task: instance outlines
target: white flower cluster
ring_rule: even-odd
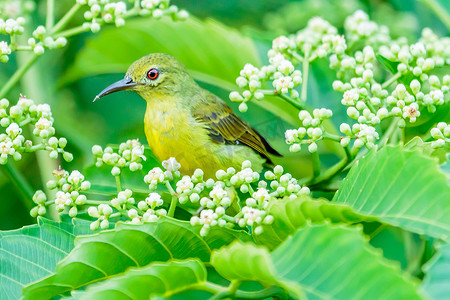
[[[25,20],[23,17],[19,17],[16,19],[10,18],[5,20],[2,18],[0,18],[0,34],[15,35],[24,33],[24,28]],[[0,41],[0,62],[5,63],[9,61],[9,54],[11,54],[12,50],[16,45],[10,45],[4,41]]]
[[[171,5],[169,0],[134,0],[134,6],[129,11],[127,7],[126,2],[122,1],[114,2],[107,0],[76,0],[81,5],[86,5],[90,8],[83,14],[86,21],[83,25],[84,28],[89,29],[93,32],[98,32],[103,24],[115,24],[115,26],[120,27],[125,25],[125,18],[135,12],[137,12],[141,15],[145,16],[150,15],[153,17],[158,19],[165,15],[169,15],[175,20],[184,20],[188,18],[188,13],[184,10],[179,10],[177,6]]]
[[[143,222],[156,222],[160,216],[167,216],[167,211],[162,208],[158,208],[163,205],[164,201],[160,198],[162,197],[157,193],[150,193],[145,200],[138,203],[138,209],[143,212],[142,219]],[[137,214],[132,210],[131,215],[129,210],[128,215],[129,217],[136,216],[132,218],[132,223],[137,223],[139,219],[136,219]]]
[[[98,207],[92,206],[88,208],[88,215],[92,217],[93,218],[98,218],[90,224],[90,228],[93,232],[94,231],[98,230],[99,226],[102,229],[108,229],[110,225],[109,219],[112,214],[113,214],[113,210],[110,205],[106,204],[99,204]]]
[[[337,34],[337,29],[321,18],[315,17],[309,21],[307,27],[296,34],[288,37],[281,36],[273,40],[272,47],[268,52],[269,64],[259,69],[250,64],[245,65],[244,69],[240,71],[240,75],[236,80],[236,84],[245,90],[241,93],[234,91],[230,93],[230,100],[239,102],[243,102],[239,105],[240,112],[244,112],[248,109],[246,103],[253,98],[259,99],[263,98],[266,91],[261,89],[266,81],[270,81],[271,85],[274,89],[272,93],[288,95],[295,101],[299,101],[299,93],[295,88],[299,86],[303,81],[302,74],[299,70],[295,70],[295,65],[303,61],[311,62],[318,57],[322,57],[332,53],[342,55],[347,47],[344,38]]]
[[[13,35],[14,34],[21,34],[24,32],[24,28],[25,20],[23,17],[19,17],[15,19],[14,18],[10,18],[6,19],[0,18],[0,33],[3,34]]]
[[[346,18],[344,25],[345,35],[350,44],[353,44],[359,41],[363,40],[367,44],[371,45],[375,47],[378,45],[388,43],[390,40],[389,29],[385,26],[379,26],[376,22],[370,21],[368,16],[363,10],[358,10],[352,15]]]
[[[87,202],[87,197],[82,193],[88,191],[91,186],[90,182],[85,180],[85,177],[79,171],[75,170],[70,173],[62,169],[57,169],[52,172],[54,179],[48,181],[47,186],[50,190],[57,189],[56,198],[53,203],[56,205],[56,210],[60,213],[67,211],[70,217],[77,217],[79,206],[84,206]],[[42,191],[38,190],[33,197],[33,201],[38,205],[31,210],[30,214],[34,217],[38,215],[43,215],[47,212],[45,206],[52,203],[46,203],[47,198]]]
[[[146,199],[138,202],[137,206],[135,206],[136,201],[131,190],[127,189],[118,193],[117,197],[112,199],[109,203],[106,202],[99,205],[98,207],[92,206],[88,208],[88,215],[97,219],[91,223],[91,230],[97,230],[98,228],[105,229],[109,228],[110,224],[110,219],[118,217],[125,216],[129,218],[128,223],[135,224],[141,224],[145,222],[154,222],[158,221],[159,217],[167,215],[167,211],[161,207],[164,203],[161,197],[158,193],[150,193]]]
[[[372,148],[375,144],[376,140],[379,139],[379,135],[374,127],[366,124],[358,124],[360,123],[355,124],[351,127],[346,123],[342,123],[340,126],[340,131],[347,136],[341,138],[340,143],[343,147],[348,146],[352,138],[355,140],[353,146],[355,149],[359,149],[365,145],[368,149]]]
[[[205,190],[210,192],[200,199],[200,205],[205,208],[201,211],[200,216],[192,216],[191,221],[192,226],[201,225],[201,235],[206,235],[210,227],[218,225],[222,227],[231,224],[237,224],[242,227],[250,226],[255,234],[261,234],[263,229],[261,225],[266,224],[271,224],[274,218],[268,214],[267,209],[270,201],[278,197],[291,197],[295,198],[301,195],[309,194],[309,189],[298,184],[297,180],[287,173],[283,175],[283,168],[280,166],[276,166],[273,171],[269,171],[265,173],[265,178],[270,181],[270,190],[266,181],[260,179],[260,175],[251,169],[251,163],[244,160],[241,170],[237,172],[233,167],[226,170],[220,170],[216,172],[217,182],[209,178],[204,184]],[[250,197],[245,200],[245,204],[237,215],[231,217],[226,215],[226,209],[231,206],[233,201],[239,201],[236,192],[230,187],[239,188],[242,193],[246,194],[248,193]],[[252,185],[258,185],[256,192]]]
[[[164,171],[160,168],[156,167],[149,171],[147,175],[144,178],[144,182],[149,185],[149,190],[153,191],[157,189],[157,185],[161,183],[167,183],[175,178],[179,178],[180,174],[179,170],[181,166],[176,160],[176,159],[172,157],[162,162],[162,165],[165,170]],[[183,194],[187,194],[189,192],[187,186],[189,186],[188,180],[185,176],[177,189]],[[201,177],[203,176],[203,173],[199,174],[196,170],[196,174]],[[192,177],[195,178],[195,176]]]
[[[89,9],[84,13],[84,17],[87,22],[82,25],[86,28],[89,28],[93,32],[98,32],[101,28],[101,24],[106,23],[114,23],[118,27],[125,25],[125,20],[124,18],[127,12],[127,7],[125,1],[113,2],[102,0],[77,0],[78,3],[82,5],[88,5]]]
[[[165,15],[169,15],[175,20],[186,20],[190,15],[184,10],[179,10],[177,6],[171,5],[169,0],[142,0],[140,3],[142,9],[140,14],[147,15],[151,15],[155,18],[160,18]]]
[[[430,134],[431,132],[431,136],[436,140],[432,142],[431,143],[431,147],[434,148],[440,148],[450,144],[450,124],[448,123],[443,122],[439,122],[436,127],[432,128]]]
[[[332,114],[331,110],[323,108],[319,109],[314,109],[311,115],[308,111],[304,110],[299,112],[299,118],[301,121],[303,126],[296,129],[290,129],[285,132],[285,137],[286,143],[290,146],[289,150],[292,152],[297,152],[301,150],[301,144],[309,144],[308,149],[309,152],[313,153],[317,151],[317,146],[316,142],[323,139],[324,131],[322,124],[324,120],[331,118]]]
[[[71,161],[73,158],[72,154],[64,150],[67,143],[66,138],[59,138],[54,137],[55,131],[53,124],[53,119],[49,105],[45,104],[35,105],[33,100],[21,96],[17,104],[11,106],[7,99],[0,99],[0,126],[5,128],[5,133],[0,133],[0,164],[6,164],[8,156],[12,156],[15,160],[21,160],[23,152],[33,152],[39,150],[44,150],[48,151],[51,158],[56,159],[61,152],[65,161]],[[26,139],[22,133],[22,128],[28,124],[34,125],[33,134],[43,139],[40,144],[33,145],[32,141]]]
[[[38,55],[42,55],[45,51],[45,49],[53,49],[65,47],[67,43],[67,39],[63,37],[54,38],[48,35],[46,28],[44,26],[40,25],[33,31],[32,36],[28,40],[28,44],[34,52],[34,53]]]
[[[127,142],[119,144],[119,148],[117,154],[112,147],[107,147],[103,150],[101,146],[95,144],[92,148],[92,152],[94,156],[95,163],[97,167],[101,167],[104,163],[105,164],[112,167],[111,174],[114,176],[119,176],[121,173],[123,168],[129,168],[133,172],[142,169],[142,161],[146,161],[146,157],[144,155],[144,146],[136,139],[134,140],[128,140]]]

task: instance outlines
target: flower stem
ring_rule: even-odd
[[[46,23],[46,27],[47,31],[51,30],[51,29],[54,24],[54,0],[47,0],[47,6]]]
[[[56,33],[65,27],[67,24],[77,12],[81,7],[82,6],[78,3],[75,3],[75,4],[59,21],[51,30],[50,34]]]
[[[22,174],[16,167],[13,163],[7,162],[3,167],[4,173],[8,176],[19,191],[22,197],[23,203],[28,210],[32,209],[32,205],[33,189],[29,183]]]
[[[400,78],[402,74],[399,72],[397,73],[388,80],[381,85],[381,86],[383,89],[388,87],[389,86],[394,82]]]
[[[319,155],[317,151],[312,153],[311,152],[312,157],[313,171],[313,178],[315,178],[319,177],[320,173],[321,173],[321,169]]]
[[[169,181],[166,181],[165,184],[168,190],[172,196],[171,201],[169,208],[168,215],[169,217],[173,217],[175,212],[176,207],[178,203],[178,198],[176,195],[176,194]]]
[[[224,214],[226,215],[224,215],[220,217],[228,222],[232,223],[236,223],[236,215],[235,217],[231,217],[231,216]]]
[[[178,197],[174,195],[173,194],[171,201],[168,213],[169,218],[170,217],[174,217],[175,210],[178,203]]]
[[[302,73],[303,79],[301,91],[301,96],[300,96],[303,103],[306,103],[307,93],[308,80],[309,66],[309,59],[308,61],[309,52],[305,53],[305,57],[302,64]]]
[[[38,57],[38,55],[34,54],[29,60],[18,69],[16,71],[10,78],[0,91],[0,99],[5,97],[9,92],[18,82],[29,68],[34,64]]]
[[[117,191],[119,194],[122,190],[121,183],[121,179],[120,174],[116,176],[115,175],[115,179],[117,188]]]
[[[82,33],[86,32],[90,30],[88,27],[78,26],[61,32],[56,34],[55,33],[55,38],[61,37],[65,37],[65,38]]]
[[[290,97],[286,95],[277,93],[276,95],[283,99],[284,100],[292,105],[299,110],[303,110],[305,109],[301,104],[294,100]]]

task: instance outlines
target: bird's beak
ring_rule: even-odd
[[[120,91],[133,89],[137,84],[131,79],[126,77],[125,78],[116,82],[112,84],[107,87],[97,95],[93,101],[95,102],[98,99],[109,94]]]

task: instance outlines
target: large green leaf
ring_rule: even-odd
[[[101,232],[93,235],[77,238],[75,247],[71,253],[56,266],[56,270],[54,274],[24,288],[23,292],[25,299],[50,298],[62,293],[69,291],[123,272],[130,267],[141,267],[155,261],[166,261],[170,259],[184,259],[192,257],[198,258],[205,262],[209,261],[212,249],[228,244],[235,239],[250,240],[249,235],[243,232],[220,228],[220,229],[213,228],[205,239],[199,236],[200,227],[192,227],[189,223],[169,218],[162,218],[157,222],[137,225],[118,223],[115,229]]]
[[[445,175],[439,168],[435,160],[425,156],[417,151],[407,151],[399,147],[386,146],[379,151],[373,151],[355,163],[332,202],[345,203],[361,214],[378,218],[383,222],[406,229],[410,231],[435,237],[442,238],[450,235],[450,188]]]
[[[426,275],[423,281],[423,288],[433,299],[438,300],[450,300],[450,244],[445,244],[439,247],[437,254],[423,267],[423,269]]]
[[[160,52],[172,55],[184,63],[192,76],[197,80],[220,87],[227,90],[236,90],[235,80],[246,63],[250,63],[256,66],[260,66],[261,62],[254,42],[248,37],[231,28],[211,19],[202,21],[191,16],[189,19],[183,22],[174,22],[170,20],[137,19],[128,22],[125,27],[107,29],[88,41],[86,46],[77,54],[73,66],[68,71],[63,79],[63,83],[70,83],[83,77],[111,73],[125,73],[130,64],[139,58],[150,53]],[[267,97],[263,100],[254,102],[292,124],[299,123],[296,109],[275,97]]]
[[[402,273],[397,263],[391,262],[382,257],[381,253],[370,246],[358,228],[339,225],[325,224],[321,225],[308,225],[300,229],[270,254],[277,274],[287,280],[297,282],[310,299],[421,299],[417,289],[417,283],[406,274]]]
[[[75,294],[75,299],[100,299],[149,299],[153,296],[157,295],[165,298],[184,290],[206,282],[206,269],[201,261],[197,259],[190,259],[184,261],[156,262],[142,268],[131,268],[121,275],[112,278],[102,282],[89,286],[86,291]]]
[[[20,229],[7,231],[0,231],[0,299],[16,299],[20,297],[23,286],[39,279],[52,273],[55,269],[56,264],[68,254],[74,246],[74,239],[76,235],[85,234],[89,232],[89,222],[81,220],[74,219],[73,224],[57,222],[42,218],[38,218],[38,224],[24,227]]]
[[[345,223],[350,224],[365,221],[376,221],[376,218],[367,217],[357,214],[347,204],[331,203],[327,200],[319,199],[312,199],[306,196],[303,196],[296,199],[285,198],[281,200],[272,201],[268,207],[269,212],[274,218],[273,224],[269,225],[263,225],[263,233],[259,235],[254,236],[255,241],[271,249],[275,248],[289,236],[296,232],[297,229],[305,226],[309,223],[322,223],[327,220],[333,223]]]
[[[297,300],[304,297],[298,284],[292,283],[278,276],[273,265],[269,252],[266,248],[258,247],[251,243],[245,244],[237,241],[214,252],[211,259],[211,263],[220,275],[229,280],[254,281],[258,281],[265,285],[274,285],[282,287],[292,293]]]

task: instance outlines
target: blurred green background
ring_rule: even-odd
[[[230,90],[235,89],[234,80],[246,62],[261,65],[267,61],[266,52],[271,46],[271,40],[281,34],[293,33],[303,28],[311,17],[320,15],[342,31],[344,19],[358,9],[366,11],[374,21],[389,27],[393,37],[405,36],[412,41],[419,37],[422,28],[429,27],[441,35],[449,35],[446,28],[427,5],[420,1],[400,0],[349,0],[343,1],[321,0],[290,1],[286,0],[173,0],[172,3],[190,12],[191,17],[188,21],[175,23],[169,20],[156,20],[141,18],[130,20],[123,28],[105,27],[99,34],[87,33],[69,39],[69,45],[62,49],[47,51],[26,75],[20,83],[7,97],[14,104],[21,93],[38,102],[51,104],[58,136],[65,136],[69,142],[68,150],[74,154],[75,160],[69,164],[52,161],[45,157],[39,159],[33,154],[25,155],[19,167],[35,189],[41,189],[53,168],[61,164],[69,170],[83,170],[92,163],[91,145],[117,144],[132,138],[138,138],[146,144],[143,128],[145,102],[135,93],[117,93],[92,104],[95,95],[106,86],[122,77],[129,64],[144,55],[153,52],[165,52],[175,56],[184,63],[201,85],[227,100]],[[284,140],[284,130],[295,127],[298,113],[287,104],[277,105],[273,99],[255,104],[251,104],[248,112],[240,115],[264,135],[285,157],[274,161],[284,165],[297,177],[307,176],[310,171],[309,156],[305,153],[290,155]],[[334,123],[339,124],[347,119],[345,112],[339,104],[340,94],[332,90],[333,72],[328,69],[326,63],[320,62],[313,65],[309,85],[308,103],[313,107],[325,107],[333,109],[335,114]],[[0,176],[0,229],[12,229],[35,222],[28,214],[30,203],[22,200],[16,189],[2,172]],[[26,59],[26,52],[17,57],[11,56],[10,62],[0,66],[0,81],[5,82]],[[38,25],[45,23],[45,1],[36,1],[36,10],[32,14],[28,27],[32,30]],[[338,160],[332,146],[322,147],[322,163],[329,166]],[[60,0],[56,2],[58,17],[70,8],[74,1]],[[441,0],[440,5],[450,11],[450,1]],[[82,14],[72,22],[74,26],[82,22]],[[237,104],[230,103],[233,108],[237,113]],[[0,1],[1,4],[21,1]]]

